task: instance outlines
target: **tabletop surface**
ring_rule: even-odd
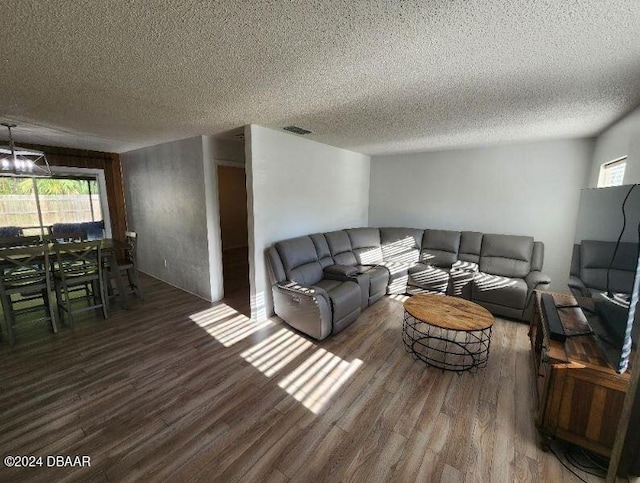
[[[483,330],[493,326],[494,318],[488,310],[470,301],[456,297],[431,294],[421,294],[410,297],[404,304],[404,309],[415,318],[430,325],[445,329],[467,331]]]

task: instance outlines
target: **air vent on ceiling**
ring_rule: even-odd
[[[287,126],[282,128],[284,129],[284,130],[298,134],[302,135],[311,134],[312,132],[308,130],[295,126]]]
[[[244,140],[245,138],[244,132],[242,132],[234,135],[234,138],[237,140]]]

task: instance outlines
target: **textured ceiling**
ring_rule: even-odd
[[[549,138],[592,136],[640,103],[640,0],[545,0],[323,1],[67,0],[0,0],[3,22],[1,39],[0,119],[18,122],[15,140],[118,152],[200,134],[216,134],[249,123],[276,128],[292,124],[314,131],[308,138],[370,154],[392,153]]]

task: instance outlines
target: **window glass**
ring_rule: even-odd
[[[15,226],[22,228],[24,235],[35,235],[40,234],[40,228],[37,201],[39,201],[42,217],[42,221],[45,228],[56,223],[71,223],[95,221],[101,221],[103,217],[98,183],[96,179],[67,177],[39,178],[34,179],[25,178],[0,177],[0,227]]]
[[[40,234],[40,226],[36,201],[34,191],[33,180],[30,178],[0,177],[0,227],[21,227],[25,236]]]
[[[72,178],[41,178],[36,180],[44,226],[49,226],[55,223],[70,223],[94,221],[102,220],[100,202],[98,190],[98,184],[95,180]]]
[[[598,183],[598,188],[602,187],[621,186],[623,183],[626,166],[626,157],[625,157],[606,163],[601,166]]]

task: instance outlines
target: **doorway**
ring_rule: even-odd
[[[244,165],[228,165],[218,164],[217,170],[222,251],[224,298],[226,303],[242,313],[250,313],[248,246],[248,226],[246,178]]]

